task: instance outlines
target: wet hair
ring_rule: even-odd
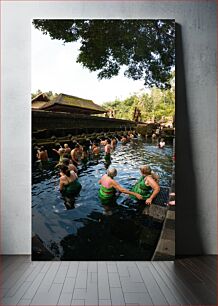
[[[61,165],[60,168],[61,172],[65,174],[66,176],[70,177],[71,176],[70,171],[66,165]]]
[[[39,150],[41,151],[39,152],[45,151],[45,150],[44,146],[41,146]]]
[[[68,158],[64,157],[62,161],[63,165],[68,166],[70,162],[70,160]]]
[[[152,172],[150,166],[146,165],[144,165],[140,167],[140,170],[143,175],[151,175],[153,179],[157,182],[159,181],[159,177],[156,173]]]
[[[78,142],[75,146],[75,148],[80,148],[80,146]]]
[[[61,147],[60,143],[56,143],[55,146],[56,149],[60,149]]]
[[[144,174],[150,175],[151,174],[151,170],[150,166],[146,165],[144,165],[140,167],[140,169],[143,175]]]
[[[74,149],[77,143],[75,140],[72,140],[71,148]]]
[[[117,175],[117,171],[116,168],[109,168],[107,171],[107,175],[112,178],[116,176]]]

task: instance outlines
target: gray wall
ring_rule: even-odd
[[[216,1],[125,1],[121,2],[109,1],[83,1],[79,2],[63,1],[13,1],[3,1],[2,6],[2,84],[1,92],[2,144],[2,157],[1,168],[2,172],[1,215],[1,253],[6,254],[31,254],[31,161],[30,142],[31,138],[30,127],[30,83],[31,69],[30,65],[31,55],[31,33],[30,24],[32,18],[100,18],[156,18],[174,18],[178,24],[177,31],[177,149],[176,155],[177,203],[177,213],[176,220],[177,224],[176,243],[177,254],[196,254],[200,253],[217,254],[216,237],[217,229],[216,192],[217,188],[216,173],[217,168],[216,87]]]

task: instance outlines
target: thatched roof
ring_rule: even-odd
[[[42,107],[48,102],[37,101],[36,102],[32,102],[32,108],[35,109],[41,109],[41,107]]]
[[[42,101],[46,102],[50,101],[50,99],[47,95],[46,93],[41,93],[39,94],[35,97],[32,99],[32,103],[36,102],[37,101],[43,102]]]
[[[42,110],[53,111],[74,112],[91,114],[96,114],[105,113],[106,111],[105,109],[100,106],[96,104],[91,100],[88,100],[77,97],[64,94],[62,94],[62,93],[58,95],[58,97],[51,101],[44,104],[40,109]]]
[[[41,93],[39,94],[35,97],[32,99],[32,108],[35,109],[39,109],[43,106],[49,101],[50,101],[50,98],[48,97],[46,93]]]

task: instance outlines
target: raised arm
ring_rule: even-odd
[[[59,156],[60,154],[58,153],[60,152],[55,149],[51,149],[58,154]]]

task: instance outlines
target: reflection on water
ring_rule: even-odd
[[[142,214],[143,207],[133,202],[127,195],[123,194],[119,196],[116,204],[111,207],[103,207],[98,198],[98,181],[102,175],[106,173],[103,156],[97,164],[95,160],[88,162],[87,167],[79,170],[79,180],[82,185],[82,189],[79,196],[75,200],[75,208],[71,210],[67,210],[64,204],[64,200],[59,191],[59,172],[54,163],[50,163],[41,167],[34,165],[32,179],[32,228],[33,234],[37,234],[42,240],[44,244],[54,255],[56,260],[148,260],[152,257],[160,232],[161,224]],[[163,149],[159,149],[156,145],[147,143],[141,140],[135,140],[125,145],[119,144],[116,149],[112,154],[111,166],[116,167],[118,171],[116,179],[123,187],[130,189],[140,176],[139,167],[143,164],[149,164],[154,172],[158,173],[160,177],[160,186],[170,187],[172,164],[172,146],[168,145]]]

